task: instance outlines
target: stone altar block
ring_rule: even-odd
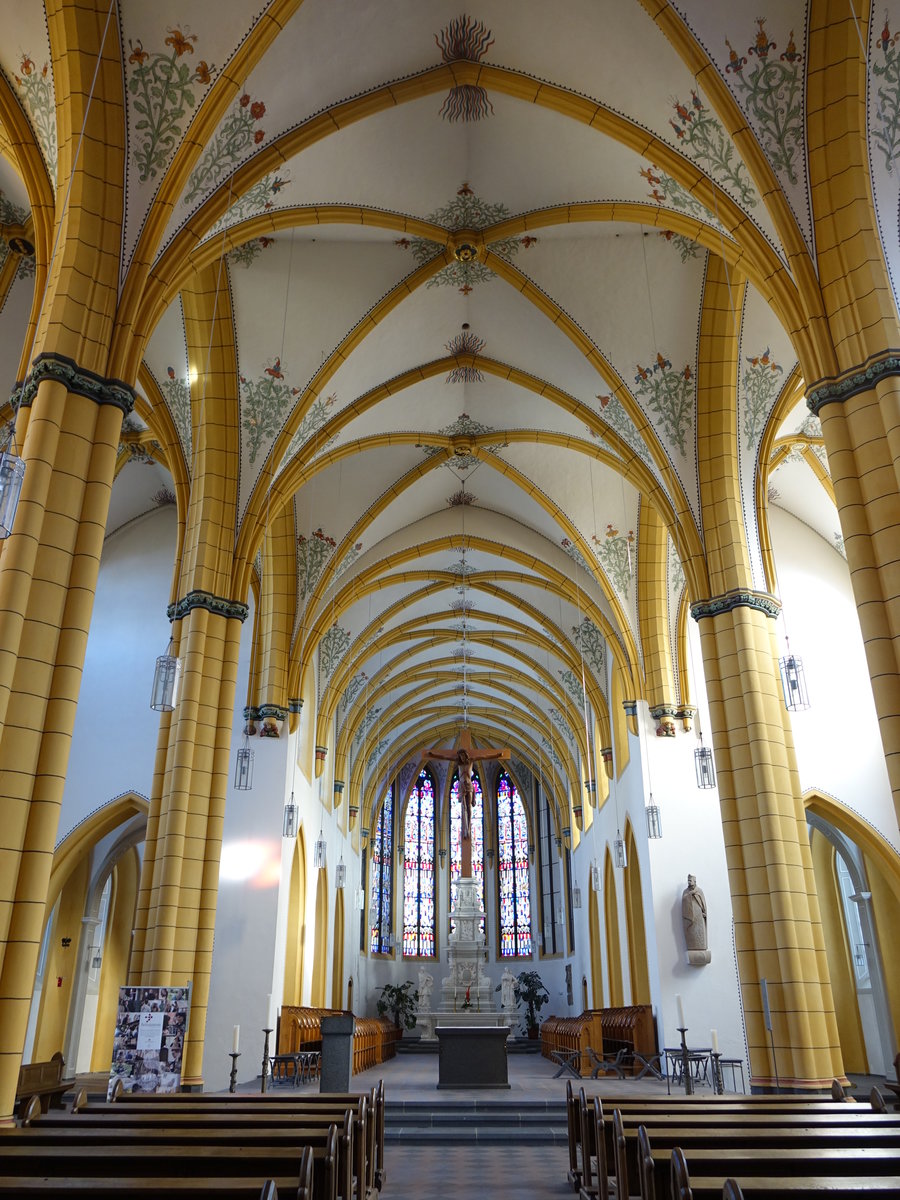
[[[504,1027],[471,1026],[467,1027],[439,1026],[434,1030],[439,1043],[439,1077],[437,1088],[482,1089],[486,1088],[509,1089],[507,1043],[508,1030]]]

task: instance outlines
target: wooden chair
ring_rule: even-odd
[[[649,1140],[645,1126],[641,1125],[638,1129],[638,1174],[640,1193],[642,1200],[656,1200],[654,1173],[654,1165]]]
[[[671,1165],[671,1192],[674,1200],[693,1200],[693,1195],[690,1184],[689,1174],[684,1155],[681,1149],[676,1147],[672,1152]]]

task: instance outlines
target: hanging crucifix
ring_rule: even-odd
[[[434,749],[427,751],[427,756],[434,759],[456,763],[459,771],[461,810],[461,857],[460,878],[472,878],[471,814],[474,797],[473,767],[476,762],[490,760],[510,760],[510,749],[474,749],[468,728],[463,728],[458,735],[456,747],[450,750]]]

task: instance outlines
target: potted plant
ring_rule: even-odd
[[[517,978],[514,991],[517,1004],[525,1002],[526,1008],[526,1025],[528,1037],[534,1039],[538,1037],[539,1025],[538,1014],[545,1003],[549,1001],[549,993],[544,985],[538,972],[531,970],[521,972]]]
[[[411,1030],[415,1028],[417,1020],[416,1016],[418,1004],[418,990],[414,990],[414,983],[408,979],[404,984],[400,985],[387,984],[382,988],[380,997],[377,1002],[377,1009],[380,1016],[390,1013],[396,1027]]]

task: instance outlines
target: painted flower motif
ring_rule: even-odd
[[[250,98],[249,94],[245,93],[240,97],[239,103],[241,108],[246,108],[250,102]]]
[[[730,42],[726,37],[725,41],[729,51],[729,62],[726,66],[726,73],[740,74],[744,66],[747,64],[748,60],[745,56],[739,55],[734,49]]]
[[[763,59],[767,58],[770,50],[776,49],[776,44],[769,41],[768,35],[765,29],[765,22],[766,18],[757,18],[758,29],[755,38],[755,45],[749,48],[748,53],[755,54],[758,58]]]
[[[197,36],[192,34],[184,34],[179,28],[170,28],[168,31],[170,36],[165,39],[165,45],[173,47],[176,57],[180,57],[189,52],[193,55],[194,49],[193,45],[197,40]]]
[[[129,64],[141,66],[146,62],[149,57],[149,53],[144,51],[142,43],[140,39],[133,42],[129,38],[129,45],[132,51],[128,60]]]
[[[27,56],[23,56],[20,68],[24,76],[28,76],[33,73],[35,66],[34,62]]]
[[[267,110],[263,101],[256,101],[251,104],[250,111],[254,120],[260,120]]]
[[[210,66],[205,60],[201,60],[198,64],[195,73],[195,77],[196,81],[204,85],[208,85],[211,81]]]
[[[263,140],[265,136],[265,132],[262,130],[256,130],[254,134],[253,140],[255,144],[259,144]]]
[[[794,41],[794,33],[791,29],[789,36],[789,40],[788,45],[785,51],[780,57],[782,61],[786,61],[791,64],[797,62],[801,57],[797,51],[796,45]]]

